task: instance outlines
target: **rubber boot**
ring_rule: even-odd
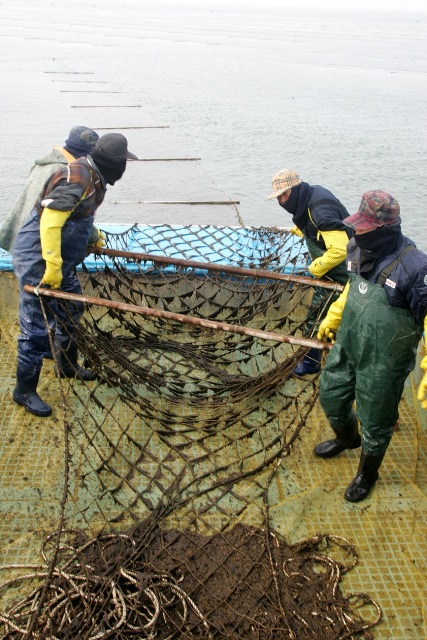
[[[322,350],[313,348],[308,351],[308,352],[301,362],[299,362],[293,371],[294,374],[301,377],[310,374],[318,373],[321,367],[320,366]]]
[[[15,403],[24,407],[29,412],[40,417],[48,417],[52,412],[51,407],[42,400],[38,395],[36,391],[40,376],[40,370],[36,371],[32,369],[25,368],[18,365],[16,377],[17,383],[13,393],[13,399]]]
[[[80,366],[77,361],[78,355],[78,349],[75,340],[71,339],[66,342],[60,343],[55,341],[55,354],[59,369],[59,376],[62,378],[75,378],[84,381],[91,381],[96,379],[96,373],[90,369],[86,369]]]
[[[358,469],[356,476],[346,489],[344,496],[347,501],[354,502],[358,502],[366,498],[375,484],[379,476],[378,471],[381,465],[384,455],[375,456],[369,455],[362,451]]]
[[[348,449],[354,449],[361,446],[361,437],[358,431],[358,425],[356,416],[353,412],[349,421],[339,427],[332,427],[336,435],[335,439],[327,440],[315,446],[314,453],[318,456],[324,458],[331,458]]]

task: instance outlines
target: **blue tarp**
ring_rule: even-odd
[[[284,273],[305,273],[307,268],[306,248],[301,240],[278,229],[243,227],[192,226],[160,225],[135,225],[131,227],[123,225],[98,225],[106,235],[109,248],[163,257],[166,256],[180,259],[228,265],[246,268],[278,271]],[[101,258],[91,254],[84,261],[85,268],[90,271],[98,271],[106,265],[113,268],[113,261],[105,256]],[[12,271],[12,260],[10,254],[0,249],[0,270]],[[134,266],[140,271],[156,269],[156,263],[148,260]],[[166,267],[162,266],[162,270],[176,271],[177,267],[172,264]],[[127,269],[132,269],[132,263],[122,257]]]

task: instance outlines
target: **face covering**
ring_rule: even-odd
[[[299,190],[297,187],[293,187],[291,191],[291,193],[288,199],[285,203],[280,203],[280,206],[290,213],[292,214],[296,213],[299,196]]]
[[[102,176],[108,184],[112,185],[123,176],[126,168],[126,159],[111,158],[107,156],[95,149],[90,155],[94,161]]]
[[[384,225],[372,231],[360,235],[354,234],[354,240],[366,259],[379,259],[384,257],[391,253],[395,250],[399,238],[401,234],[400,225],[386,226]]]

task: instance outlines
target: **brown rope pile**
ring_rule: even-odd
[[[324,534],[293,547],[279,540],[268,526],[269,486],[308,418],[318,396],[316,375],[300,380],[291,375],[296,364],[307,352],[307,347],[184,323],[170,318],[142,315],[135,310],[90,304],[77,327],[70,312],[65,327],[77,340],[83,362],[97,373],[97,380],[86,383],[57,377],[50,403],[64,407],[64,488],[58,532],[47,539],[42,562],[29,573],[6,581],[0,591],[29,582],[34,588],[0,616],[5,638],[24,640],[146,638],[151,640],[219,638],[260,640],[372,638],[368,630],[380,619],[377,605],[366,595],[344,597],[339,586],[341,575],[356,563],[355,550],[345,541]],[[257,276],[177,265],[98,256],[82,280],[85,295],[151,309],[157,309],[293,336],[300,336],[313,288],[302,280],[279,281]],[[302,251],[285,232],[257,231],[255,235],[257,254],[248,263],[256,269],[301,263]],[[118,247],[139,241],[137,228],[121,236],[108,236],[108,245]],[[55,321],[55,305],[40,295],[48,327]],[[237,267],[247,266],[249,258],[240,258],[236,238],[233,250]],[[173,242],[176,236],[167,229],[159,240],[159,246]],[[231,252],[225,229],[219,229],[217,238],[224,237],[224,257]],[[345,559],[333,560],[329,548],[341,551]],[[69,311],[74,303],[64,300],[54,303]],[[337,293],[326,289],[323,304]],[[252,526],[237,524],[247,517]]]
[[[357,559],[355,548],[344,539],[336,536],[320,535],[293,546],[280,542],[273,533],[239,524],[229,531],[207,537],[186,532],[159,529],[151,518],[125,534],[107,534],[91,539],[72,531],[64,531],[61,537],[58,560],[50,580],[47,596],[31,630],[32,638],[82,638],[94,640],[136,638],[155,640],[185,638],[197,640],[226,638],[255,640],[272,638],[307,640],[314,638],[329,640],[358,637],[367,640],[373,637],[369,630],[380,618],[379,606],[366,594],[343,595],[339,586],[341,576],[355,566]],[[22,640],[30,627],[43,587],[39,586],[1,617],[5,630],[4,639]],[[49,560],[44,551],[45,567],[38,569],[40,578],[49,572]],[[35,574],[24,577],[29,581]],[[45,546],[53,541],[48,537]]]

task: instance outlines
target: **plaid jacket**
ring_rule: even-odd
[[[72,211],[70,219],[79,219],[88,217],[94,213],[104,199],[106,191],[106,183],[91,164],[90,158],[82,157],[56,171],[46,182],[35,206],[37,212],[41,217],[44,207],[59,211]]]

